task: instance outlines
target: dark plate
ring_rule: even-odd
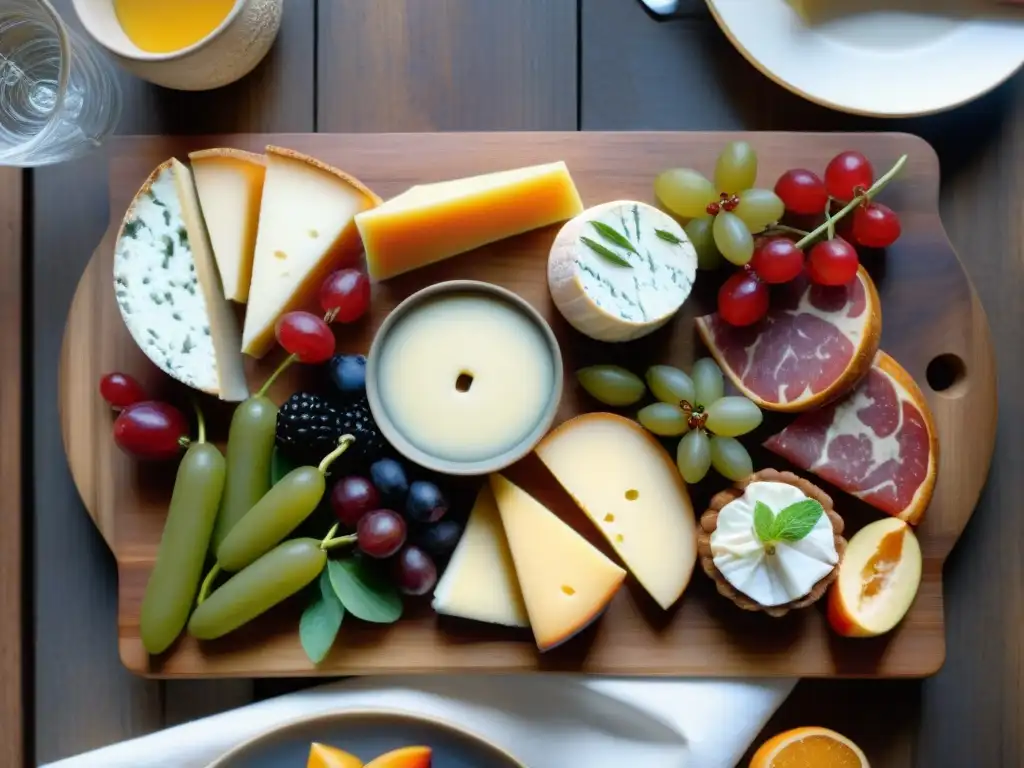
[[[237,747],[211,764],[208,768],[305,768],[311,742],[316,741],[348,751],[366,762],[393,749],[415,745],[429,746],[433,751],[433,768],[526,768],[522,764],[494,745],[444,722],[402,712],[381,710],[345,710],[314,716],[280,726]]]

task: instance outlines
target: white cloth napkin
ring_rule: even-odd
[[[507,750],[530,768],[565,768],[572,765],[593,768],[732,768],[764,724],[790,692],[796,681],[786,679],[727,681],[581,677],[539,674],[535,675],[456,675],[354,678],[261,702],[53,763],[44,768],[202,768],[234,746],[273,727],[308,715],[354,708],[376,708],[431,715],[478,734]]]

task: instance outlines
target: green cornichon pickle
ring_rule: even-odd
[[[196,608],[188,624],[188,633],[199,640],[212,640],[232,632],[310,584],[321,572],[327,563],[327,554],[318,540],[301,538],[283,542],[229,579]]]
[[[231,422],[226,453],[227,473],[223,495],[213,535],[213,547],[217,549],[237,522],[271,489],[271,460],[275,439],[275,432],[278,407],[261,393],[247,399],[236,408]]]
[[[306,466],[292,470],[270,489],[244,516],[231,530],[217,549],[217,566],[224,571],[237,572],[254,562],[284,539],[316,509],[326,490],[324,474],[331,463],[343,453],[354,440],[350,434],[340,439],[338,448],[326,457],[318,467]]]
[[[180,462],[156,561],[147,584],[140,615],[140,635],[147,652],[155,655],[163,652],[171,645],[186,625],[199,584],[225,482],[225,459],[218,449],[205,441],[205,424],[197,408],[198,424],[198,440],[192,443]]]

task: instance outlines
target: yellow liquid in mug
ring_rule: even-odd
[[[184,49],[198,42],[215,30],[225,19],[235,4],[235,0],[114,0],[114,9],[119,22],[129,39],[143,51],[154,53],[168,53]]]

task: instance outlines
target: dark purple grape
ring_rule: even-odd
[[[370,468],[370,478],[387,503],[401,509],[409,489],[408,477],[401,463],[394,459],[384,458],[373,463]]]
[[[458,521],[446,519],[429,526],[425,526],[414,535],[415,544],[423,549],[435,558],[443,559],[449,557],[454,550],[462,535],[463,527]]]
[[[336,355],[328,362],[328,373],[330,380],[343,399],[354,400],[365,395],[365,378],[366,358],[362,355]]]
[[[437,581],[437,569],[435,564],[428,554],[418,547],[413,545],[404,547],[393,563],[394,579],[400,591],[408,595],[418,596],[425,594],[433,589]]]
[[[369,479],[359,476],[347,476],[338,480],[333,487],[330,499],[334,513],[339,521],[344,525],[350,528],[355,528],[361,518],[368,512],[380,507],[380,496],[376,488]]]
[[[420,523],[432,523],[441,519],[446,513],[448,509],[448,503],[438,486],[431,482],[419,480],[411,483],[406,500],[405,511],[407,519]]]
[[[386,509],[376,509],[362,516],[357,525],[357,542],[361,551],[370,557],[379,558],[388,558],[401,548],[406,539],[407,530],[405,522],[397,513]]]

